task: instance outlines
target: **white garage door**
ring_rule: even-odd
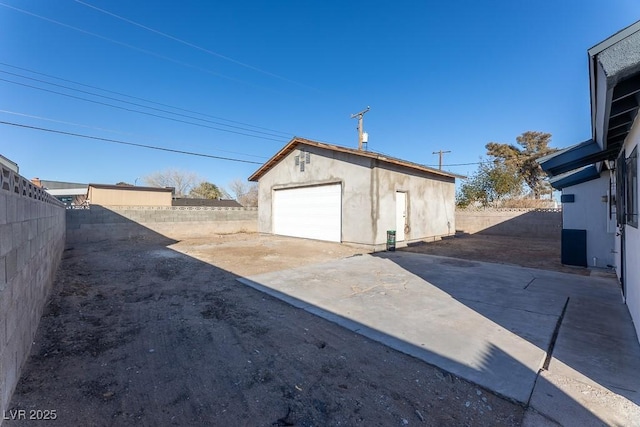
[[[274,191],[273,208],[273,226],[274,234],[337,242],[341,242],[341,184],[336,184],[319,186],[292,188]]]

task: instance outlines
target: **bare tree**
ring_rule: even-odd
[[[79,206],[84,206],[88,204],[87,198],[86,194],[82,195],[78,195],[74,196],[72,203],[72,205]]]
[[[258,187],[257,183],[248,183],[240,179],[234,179],[229,185],[229,187],[236,197],[236,200],[242,205],[246,207],[254,207],[258,205]]]
[[[146,185],[153,187],[162,187],[160,188],[171,187],[175,188],[175,197],[187,197],[191,189],[203,181],[196,173],[192,172],[175,169],[166,169],[166,170],[155,172],[143,178]]]

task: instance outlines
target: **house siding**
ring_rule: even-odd
[[[172,206],[172,195],[171,191],[156,191],[134,190],[127,188],[123,189],[103,188],[89,186],[88,193],[89,203],[104,206]]]
[[[640,229],[627,225],[624,230],[625,236],[625,246],[624,250],[625,258],[625,270],[624,274],[625,290],[625,296],[627,305],[635,326],[637,336],[640,336]],[[636,146],[640,144],[640,123],[637,117],[627,138],[623,147],[627,158]],[[616,247],[620,248],[620,236],[616,237]],[[620,264],[618,264],[618,277],[621,277]],[[636,194],[637,198],[640,194]]]
[[[609,217],[609,204],[601,198],[608,195],[610,180],[609,170],[601,174],[599,179],[564,188],[562,192],[563,195],[574,195],[576,202],[563,204],[562,212],[563,222],[563,229],[587,230],[587,262],[590,267],[605,268],[609,265],[615,265],[616,261],[614,256],[615,214],[612,221]]]

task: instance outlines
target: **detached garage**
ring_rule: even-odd
[[[248,179],[259,183],[258,232],[361,245],[377,249],[385,248],[388,230],[396,230],[396,239],[400,246],[415,241],[436,239],[455,233],[455,178],[461,176],[380,154],[327,144],[295,137]]]

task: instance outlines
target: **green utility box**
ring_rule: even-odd
[[[388,230],[387,233],[387,243],[386,247],[387,251],[395,251],[396,245],[396,231],[394,230]]]

